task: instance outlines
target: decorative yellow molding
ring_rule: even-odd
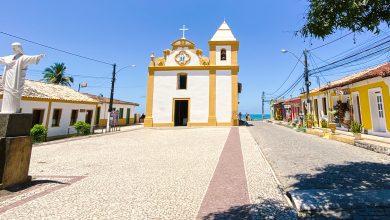
[[[233,126],[235,125],[231,122],[217,122],[217,126]]]
[[[174,127],[174,123],[172,122],[170,123],[153,123],[153,127]],[[146,126],[144,123],[144,127],[148,127],[150,126]]]
[[[83,104],[96,105],[99,103],[96,101],[91,102],[87,101],[81,101],[65,100],[55,99],[47,98],[29,97],[22,97],[21,100],[26,101],[34,101],[51,102],[63,103],[78,104]],[[3,95],[0,95],[0,99],[4,98],[3,97]]]
[[[209,48],[210,61],[210,65],[216,65],[216,45],[210,45]]]
[[[237,48],[235,49],[238,50],[239,46],[239,41],[210,41],[208,42],[210,47],[212,46],[221,45],[229,45],[233,47],[233,46]]]
[[[180,71],[191,70],[239,70],[239,66],[238,65],[224,66],[206,65],[202,65],[204,66],[156,66],[150,67],[148,68],[149,72],[152,71],[169,71],[176,70]],[[210,63],[211,65],[211,61],[210,59]]]
[[[152,115],[153,105],[153,101],[154,83],[154,71],[149,69],[148,77],[147,90],[146,109],[146,115],[144,121],[144,127],[153,127],[153,120]]]
[[[231,77],[232,82],[231,86],[232,96],[232,124],[233,126],[237,126],[239,125],[238,112],[238,71],[234,71],[233,69]]]
[[[209,73],[209,112],[208,123],[209,123],[214,126],[216,126],[216,70],[210,70]]]

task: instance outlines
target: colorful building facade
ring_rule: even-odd
[[[321,119],[329,120],[330,111],[335,111],[334,117],[339,129],[349,129],[350,121],[357,121],[363,125],[365,133],[381,136],[390,136],[390,63],[386,63],[366,70],[343,78],[332,82],[324,86],[310,92],[310,108],[315,120],[314,126],[320,126]],[[306,107],[306,96],[302,94],[301,98],[302,107]]]

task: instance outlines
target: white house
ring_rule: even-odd
[[[118,126],[119,125],[127,125],[134,124],[135,122],[136,107],[140,105],[137,103],[115,99],[113,101],[113,110],[117,110],[119,114]],[[96,110],[95,125],[97,125],[105,127],[107,123],[107,119],[110,100],[110,99],[105,97],[93,95],[92,94],[84,93],[86,95],[98,102],[97,108]]]
[[[21,112],[26,113],[33,113],[33,121],[32,126],[36,124],[43,124],[48,130],[48,137],[54,138],[55,137],[65,136],[76,132],[72,125],[78,121],[84,121],[90,124],[94,123],[94,117],[98,102],[91,98],[68,87],[64,86],[44,83],[36,81],[26,80],[25,83],[21,103]],[[3,91],[0,91],[0,99],[2,102],[3,95]]]
[[[209,58],[204,56],[202,50],[196,48],[195,44],[185,38],[184,33],[182,38],[175,41],[171,44],[172,49],[163,50],[163,56],[155,59],[154,54],[152,54],[148,70],[148,77],[146,109],[145,127],[178,126],[225,126],[238,125],[238,73],[239,69],[237,58],[239,42],[234,36],[226,22],[223,22],[209,42]]]

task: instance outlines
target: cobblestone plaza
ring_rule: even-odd
[[[287,190],[306,187],[329,188],[332,182],[324,181],[320,178],[315,181],[303,181],[301,174],[317,174],[331,164],[342,165],[350,162],[373,163],[385,166],[389,166],[390,160],[387,156],[333,141],[325,140],[317,141],[315,137],[294,132],[279,126],[262,123],[247,127],[195,128],[144,128],[116,133],[34,146],[30,170],[33,180],[30,185],[14,190],[3,191],[0,195],[0,219],[186,219],[273,219],[297,219],[297,214],[284,195]],[[362,181],[367,180],[375,188],[389,189],[388,179],[379,176],[363,174]],[[384,175],[389,171],[378,169],[377,173]],[[329,162],[320,159],[324,157],[333,157]],[[339,176],[344,177],[345,173],[341,169]],[[278,136],[283,137],[286,142],[281,142]]]

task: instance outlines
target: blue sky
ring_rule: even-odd
[[[236,37],[240,40],[239,63],[240,67],[239,80],[243,85],[243,91],[240,95],[240,112],[259,113],[261,109],[261,91],[270,93],[279,87],[296,63],[296,59],[290,54],[280,54],[280,49],[285,48],[299,55],[304,48],[314,48],[346,34],[348,31],[340,31],[325,40],[305,39],[295,36],[293,32],[304,24],[303,15],[309,4],[304,0],[274,1],[234,1],[230,0],[196,1],[110,1],[74,0],[60,1],[26,1],[6,1],[1,4],[3,9],[0,15],[0,31],[6,32],[61,49],[111,63],[117,63],[118,68],[133,64],[138,67],[123,70],[119,73],[116,85],[115,98],[137,102],[141,105],[137,112],[144,112],[145,105],[147,68],[151,52],[155,52],[156,56],[161,56],[162,50],[170,48],[170,43],[182,36],[178,29],[185,23],[189,29],[186,36],[208,55],[208,42],[225,18]],[[10,43],[18,40],[23,44],[26,54],[46,53],[47,57],[38,65],[29,67],[27,79],[41,80],[41,71],[55,62],[64,62],[68,68],[67,73],[71,75],[82,75],[86,77],[76,76],[74,86],[76,90],[79,82],[86,82],[90,85],[81,91],[109,96],[110,86],[111,66],[93,62],[58,52],[6,36],[0,34],[0,57],[11,53]],[[316,57],[326,59],[366,41],[376,35],[369,33],[355,35],[356,45],[351,35],[313,52]],[[286,88],[302,73],[303,69],[300,64],[280,92]],[[342,74],[327,76],[326,80],[341,78]],[[300,88],[296,88],[292,95],[298,94]],[[312,86],[317,85],[313,79]]]

